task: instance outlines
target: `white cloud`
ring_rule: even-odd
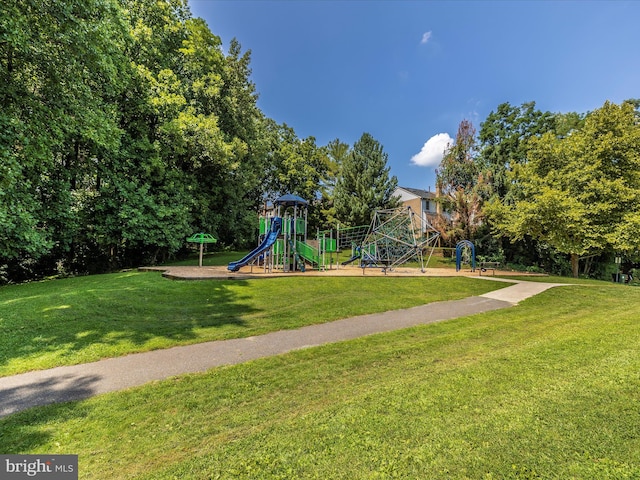
[[[420,152],[411,157],[411,162],[416,165],[428,167],[433,166],[438,166],[443,158],[445,150],[448,146],[453,143],[453,139],[446,133],[440,133],[431,137],[423,146]]]
[[[423,33],[420,44],[426,44],[430,39],[432,35],[432,32],[430,31]]]

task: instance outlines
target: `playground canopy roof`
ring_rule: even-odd
[[[308,202],[300,197],[295,195],[287,194],[282,196],[275,200],[275,205],[281,205],[286,207],[289,206],[296,206],[300,205],[307,206]]]
[[[187,238],[187,242],[204,244],[202,243],[217,243],[217,239],[214,238],[211,234],[203,233],[197,233]]]

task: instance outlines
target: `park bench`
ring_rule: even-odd
[[[482,273],[487,271],[488,270],[492,270],[493,275],[495,275],[495,270],[501,266],[500,262],[480,262],[479,269],[479,275],[482,275]]]

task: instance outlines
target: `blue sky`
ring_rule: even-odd
[[[481,122],[503,102],[519,105],[533,100],[541,111],[583,113],[600,107],[607,100],[617,103],[630,98],[640,98],[640,1],[366,1],[310,1],[188,0],[193,15],[204,19],[213,33],[221,37],[226,52],[230,39],[237,38],[245,51],[251,50],[252,78],[259,94],[258,104],[265,115],[293,128],[301,139],[313,135],[320,146],[336,138],[351,145],[366,131],[383,144],[391,171],[401,186],[434,190],[436,165],[448,137],[454,137],[461,119],[469,119],[479,131]]]

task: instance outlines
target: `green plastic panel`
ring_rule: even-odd
[[[332,238],[322,237],[320,239],[321,249],[322,251],[330,253],[338,251],[337,250],[337,240]]]
[[[296,249],[298,254],[303,258],[311,263],[315,264],[319,264],[319,255],[317,249],[303,242],[298,241],[296,244]]]
[[[204,244],[202,243],[217,243],[217,239],[214,238],[211,234],[201,233],[197,233],[187,238],[187,242]]]

